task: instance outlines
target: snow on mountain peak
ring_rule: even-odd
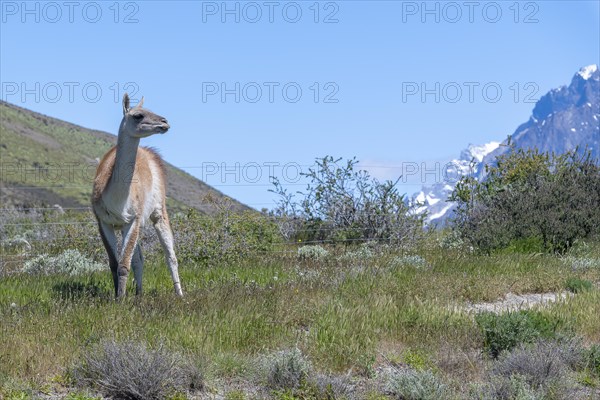
[[[495,150],[500,144],[500,142],[492,142],[481,145],[477,145],[469,144],[469,146],[461,152],[460,159],[458,160],[454,160],[453,162],[461,164],[469,165],[473,159],[478,163],[482,161],[485,156]]]
[[[586,66],[581,68],[578,72],[578,73],[584,80],[588,80],[598,69],[598,66],[595,64],[591,64],[593,65]]]
[[[469,150],[472,156],[479,162],[481,162],[485,156],[498,148],[501,143],[493,141],[489,143],[481,145],[469,145]]]
[[[496,150],[499,146],[501,142],[492,142],[481,145],[476,145],[470,144],[467,149],[462,150],[460,157],[449,162],[447,172],[446,179],[429,186],[424,186],[421,191],[413,196],[413,201],[421,204],[417,212],[423,212],[428,211],[427,222],[443,217],[448,211],[452,209],[453,204],[446,201],[455,188],[456,182],[453,178],[459,178],[470,174],[477,173],[485,156]],[[473,161],[477,165],[471,165]]]

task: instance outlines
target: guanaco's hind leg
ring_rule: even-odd
[[[166,261],[174,284],[174,288],[177,295],[183,296],[183,294],[179,278],[178,269],[178,263],[174,249],[174,240],[167,213],[165,206],[161,211],[157,211],[152,214],[151,218],[162,246],[165,253]]]
[[[116,296],[118,292],[118,273],[117,275],[118,266],[117,251],[118,253],[117,242],[117,237],[113,228],[113,227],[99,220],[98,219],[98,224],[101,237],[103,243],[108,255],[109,260],[109,264],[111,271],[114,285],[115,295]]]
[[[144,262],[140,244],[138,243],[136,246],[134,254],[132,260],[132,267],[136,284],[136,295],[142,295],[142,286],[143,266],[143,262]]]

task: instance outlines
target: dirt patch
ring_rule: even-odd
[[[2,125],[9,131],[13,131],[22,136],[41,144],[46,148],[50,150],[56,150],[62,148],[61,144],[53,138],[48,135],[35,131],[27,127],[20,125],[7,121],[2,121]]]
[[[55,192],[42,187],[38,188],[25,186],[14,182],[6,181],[0,184],[0,195],[3,207],[22,207],[26,208],[58,204],[63,207],[79,207],[89,205],[80,203],[77,199],[67,196],[63,196]]]
[[[573,293],[564,291],[562,292],[554,292],[534,294],[521,294],[519,295],[511,293],[506,294],[503,299],[494,302],[472,303],[463,308],[466,312],[492,312],[498,314],[511,311],[515,311],[547,306],[558,301],[562,301],[574,296]]]

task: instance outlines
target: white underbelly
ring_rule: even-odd
[[[120,192],[119,188],[109,186],[98,202],[94,206],[94,210],[99,218],[104,222],[116,227],[120,227],[129,224],[139,217],[142,227],[153,212],[161,212],[163,205],[163,189],[158,166],[150,163],[151,175],[151,180],[142,185],[139,181],[128,193]],[[138,195],[132,195],[132,193],[138,193]]]
[[[117,227],[129,224],[131,222],[135,219],[137,213],[130,199],[131,198],[122,199],[116,198],[107,194],[101,197],[101,201],[94,205],[94,210],[99,218],[106,223]]]
[[[129,224],[138,216],[142,227],[154,211],[162,209],[162,203],[160,198],[151,195],[143,202],[136,206],[129,198],[124,201],[117,201],[113,200],[108,196],[103,196],[102,201],[94,205],[94,210],[97,216],[104,222],[116,227],[120,227]]]

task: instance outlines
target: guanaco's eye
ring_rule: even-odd
[[[139,120],[143,119],[143,115],[141,114],[134,114],[133,117],[135,120]]]

